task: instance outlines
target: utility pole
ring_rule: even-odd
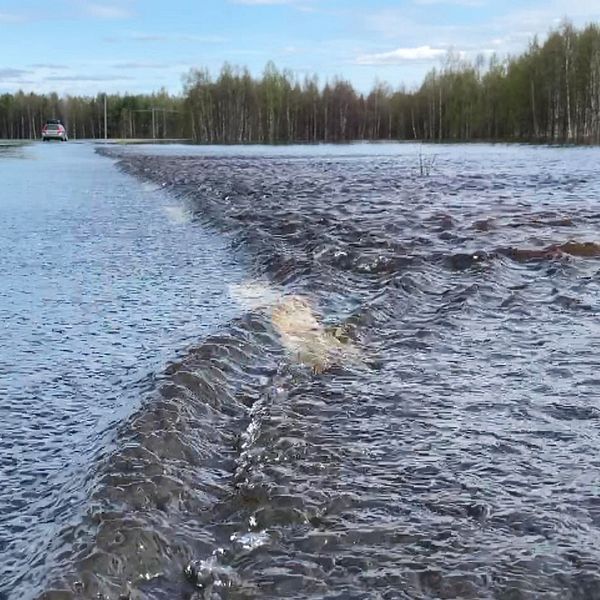
[[[107,122],[107,95],[105,91],[104,98],[104,139],[106,140],[108,139]]]
[[[156,136],[155,117],[155,112],[156,110],[153,106],[151,110],[152,112],[152,135],[153,141],[156,141]]]

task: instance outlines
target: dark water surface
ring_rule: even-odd
[[[14,597],[70,598],[219,599],[281,598],[374,599],[588,599],[600,598],[600,357],[599,150],[510,146],[359,145],[279,148],[134,147],[107,152],[144,185],[115,172],[112,162],[79,150],[75,180],[95,179],[97,194],[79,195],[78,213],[96,214],[98,233],[90,236],[90,224],[62,223],[74,211],[73,194],[64,194],[59,230],[48,217],[39,220],[46,236],[12,235],[23,248],[1,274],[10,283],[24,264],[35,283],[39,259],[28,258],[40,237],[46,240],[36,257],[54,252],[58,231],[87,248],[64,259],[60,282],[28,284],[29,296],[13,296],[10,320],[15,336],[1,351],[10,381],[5,457],[19,451],[0,497],[13,542],[2,551],[19,565],[40,563],[28,580],[42,585],[24,592],[12,570]],[[119,261],[143,261],[144,270],[171,260],[131,307],[124,291],[115,334],[101,318],[85,326],[66,362],[71,380],[55,382],[61,347],[46,320],[63,329],[102,313],[78,308],[26,308],[31,299],[47,293],[47,302],[64,303],[65,273],[89,274],[95,268],[73,267],[92,252],[100,262],[88,301],[119,293]],[[246,257],[253,281],[226,289],[240,280],[220,241],[205,232],[206,223],[220,230],[239,258]],[[143,316],[181,325],[178,334],[158,343],[156,329],[145,327]],[[162,205],[190,208],[197,222],[172,224]],[[45,310],[42,326],[17,331],[19,319]],[[191,291],[217,290],[212,302],[200,305]],[[88,249],[108,237],[117,248]],[[120,260],[105,264],[114,249]],[[196,342],[180,353],[182,340]],[[126,290],[143,285],[135,277]]]

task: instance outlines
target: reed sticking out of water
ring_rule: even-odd
[[[434,166],[436,159],[436,155],[424,155],[422,151],[422,147],[420,147],[418,156],[419,162],[419,173],[421,177],[429,177]]]

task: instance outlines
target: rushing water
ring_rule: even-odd
[[[241,279],[241,268],[236,265],[226,240],[195,224],[184,203],[119,172],[110,160],[97,156],[92,146],[79,144],[34,145],[0,149],[0,325],[0,597],[32,598],[58,557],[55,548],[61,530],[70,522],[78,523],[89,508],[91,473],[115,442],[114,428],[139,407],[165,366],[189,346],[230,320],[239,309],[227,293],[227,284]]]
[[[60,220],[97,211],[120,260],[108,264],[113,247],[97,249],[104,279],[89,291],[88,301],[140,284],[140,272],[127,285],[113,274],[122,259],[142,261],[148,270],[169,255],[174,262],[115,317],[94,320],[78,337],[69,381],[59,380],[56,399],[47,389],[57,367],[58,345],[46,319],[41,319],[39,348],[21,329],[9,346],[17,399],[9,402],[9,443],[39,463],[36,469],[13,468],[0,500],[25,499],[8,508],[13,540],[26,541],[20,563],[38,566],[7,591],[20,598],[44,589],[41,598],[243,599],[258,598],[396,599],[592,599],[600,597],[599,391],[600,225],[600,150],[506,146],[361,145],[260,148],[137,147],[105,152],[143,184],[116,173],[110,161],[85,154],[75,171],[82,180],[99,175],[100,196],[81,194],[77,212],[60,210]],[[229,259],[202,226],[219,228],[251,272],[245,280],[223,273]],[[112,378],[86,365],[82,352],[88,345],[110,355]],[[160,344],[141,316],[180,323],[179,332]],[[220,319],[213,304],[189,304],[190,287],[219,290]],[[164,206],[189,208],[196,224],[166,225]],[[90,264],[75,268],[88,252],[70,252],[60,272],[90,275]],[[104,238],[72,223],[64,229],[84,247]],[[30,283],[30,299],[12,299],[14,306],[66,288]],[[7,278],[42,267],[13,255]],[[48,393],[53,409],[34,413],[36,389]],[[41,505],[32,502],[28,484],[48,491]],[[16,235],[26,256],[37,248],[25,235]],[[114,235],[117,210],[128,225]],[[217,282],[207,278],[207,247]],[[56,233],[50,218],[40,218],[42,229]],[[79,317],[92,315],[69,296]],[[58,328],[80,322],[67,313]],[[2,552],[16,560],[16,541]],[[53,440],[57,463],[42,440]],[[100,182],[122,191],[107,196]],[[175,356],[183,340],[197,342]],[[56,235],[45,235],[47,255]],[[121,374],[127,364],[136,377]],[[24,593],[20,581],[34,582]],[[24,316],[37,314],[24,304]],[[205,323],[216,325],[207,337]]]

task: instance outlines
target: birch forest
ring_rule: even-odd
[[[164,91],[146,95],[108,95],[106,101],[108,116],[106,134],[112,138],[186,138],[198,143],[253,143],[342,142],[357,140],[473,141],[478,140],[591,144],[600,143],[600,26],[592,24],[578,30],[566,22],[539,43],[535,38],[523,54],[502,59],[496,56],[469,61],[450,52],[438,67],[429,72],[418,89],[408,90],[393,83],[378,83],[367,93],[358,92],[350,82],[341,78],[321,83],[316,76],[299,79],[291,71],[280,70],[270,62],[260,77],[253,76],[247,69],[226,64],[215,78],[203,68],[188,73],[182,95],[171,95]],[[104,94],[93,98],[19,93],[0,95],[0,138],[36,139],[46,118],[60,118],[66,124],[70,138],[104,138]]]

